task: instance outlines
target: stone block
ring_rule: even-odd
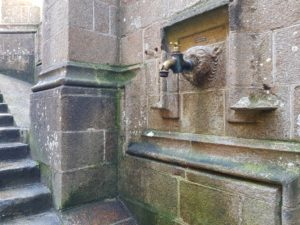
[[[129,35],[129,34],[138,30],[142,27],[141,21],[142,15],[140,9],[140,2],[138,1],[134,1],[128,0],[130,1],[121,1],[120,4],[120,30],[121,35]]]
[[[287,208],[283,207],[282,210],[282,224],[285,225],[299,225],[300,223],[300,208],[299,206],[295,208]]]
[[[62,120],[61,122],[62,130],[67,131],[78,131],[106,129],[112,129],[116,128],[116,99],[98,96],[87,96],[89,95],[75,96],[70,95],[68,96],[63,96],[61,102]]]
[[[59,35],[57,34],[63,31],[61,30],[66,30],[69,22],[68,19],[69,18],[68,13],[68,5],[67,0],[62,0],[64,1],[58,1],[54,2],[52,6],[49,8],[45,8],[45,10],[43,14],[43,22],[42,31],[44,43],[48,40],[53,38],[53,37]],[[65,41],[64,37],[60,37],[60,41],[59,39],[56,40],[61,42],[63,40]]]
[[[42,66],[44,70],[51,66],[67,60],[68,58],[68,35],[69,35],[67,30],[63,30],[57,34],[43,43],[42,50],[43,54],[42,55],[42,62],[43,62]]]
[[[261,184],[257,184],[254,182],[231,178],[226,177],[197,171],[188,170],[186,173],[186,179],[191,182],[195,183],[202,186],[208,187],[229,193],[235,194],[236,195],[243,196],[244,200],[250,201],[250,199],[262,201],[269,204],[274,206],[274,208],[280,204],[281,198],[281,192],[279,188]]]
[[[231,32],[229,38],[229,46],[228,72],[227,85],[232,86],[244,86],[248,87],[252,86],[261,87],[264,83],[269,85],[273,85],[272,68],[273,63],[272,50],[272,32],[268,32],[257,34],[251,33],[247,33]]]
[[[274,33],[274,44],[275,66],[274,70],[275,72],[274,77],[275,75],[275,81],[280,84],[300,84],[299,79],[300,81],[300,67],[299,63],[300,57],[300,25],[290,27],[286,28],[277,30]]]
[[[127,139],[138,139],[143,131],[147,126],[147,116],[148,118],[147,106],[148,104],[146,94],[146,79],[145,75],[144,70],[140,70],[137,74],[125,88],[125,104],[131,106],[125,108],[124,117],[125,121],[125,127],[128,136]]]
[[[60,163],[60,167],[54,169],[62,170],[64,171],[74,169],[81,168],[89,166],[96,166],[102,163],[104,163],[105,159],[105,147],[106,139],[105,141],[104,131],[100,130],[101,131],[91,130],[90,131],[74,132],[61,132],[60,135],[60,144],[59,142],[60,155],[59,159]],[[117,149],[112,149],[116,152],[117,152]]]
[[[127,160],[123,165],[121,170],[120,185],[121,196],[149,205],[153,208],[162,213],[167,213],[174,216],[177,214],[177,202],[178,198],[177,185],[177,179],[167,174],[162,173],[156,170],[144,167],[142,163],[135,163],[136,161],[131,160]]]
[[[150,96],[157,96],[161,94],[161,83],[162,79],[159,76],[159,71],[158,60],[147,60],[145,63],[145,69],[146,83],[147,95]]]
[[[267,202],[261,201],[260,199],[245,198],[243,201],[242,214],[241,218],[242,222],[243,225],[260,225],[264,224],[273,225],[277,225],[281,224],[281,211],[279,205],[273,205]]]
[[[297,0],[288,1],[276,0],[272,1],[272,5],[268,0],[252,0],[244,2],[238,0],[234,0],[229,4],[230,18],[230,26],[231,30],[238,30],[254,32],[258,32],[277,29],[278,28],[288,26],[299,22],[300,12],[300,6]]]
[[[69,32],[69,60],[74,61],[86,62],[90,63],[109,64],[114,65],[112,64],[117,64],[118,58],[117,52],[118,52],[117,38],[86,30],[80,29],[81,28],[70,27]]]
[[[118,159],[119,141],[119,132],[111,131],[105,131],[105,151],[104,160],[109,163],[116,164]]]
[[[114,6],[118,6],[119,1],[117,0],[103,0],[103,2],[109,5]]]
[[[180,213],[181,217],[186,223],[196,225],[239,225],[239,210],[240,200],[238,196],[225,192],[207,187],[185,182],[180,182]]]
[[[291,138],[298,140],[300,139],[300,86],[298,86],[294,88],[293,93],[293,101],[292,103],[294,107],[293,112],[294,127],[293,128],[293,137]]]
[[[53,195],[55,206],[57,209],[61,209],[85,203],[97,200],[101,200],[115,197],[117,193],[117,170],[115,166],[109,165],[104,165],[102,166],[85,168],[76,170],[73,170],[69,172],[55,172],[53,175],[52,185],[54,190]]]
[[[94,21],[93,14],[93,10],[94,5],[93,0],[72,0],[70,1],[69,2],[69,24],[72,26],[86,29],[91,30],[93,30],[93,25]]]
[[[119,10],[118,8],[114,6],[110,6],[109,9],[109,23],[110,23],[109,28],[109,32],[112,36],[113,35],[117,36],[119,33]]]
[[[160,130],[165,131],[180,131],[180,121],[177,119],[165,119],[163,118],[164,114],[163,110],[153,107],[155,104],[156,106],[159,101],[160,96],[149,96],[148,100],[149,104],[148,128]]]
[[[184,10],[185,9],[199,2],[198,0],[179,0],[175,1],[169,2],[168,12],[168,16],[172,16],[177,13]],[[206,1],[202,1],[200,2],[204,2]]]
[[[141,63],[143,60],[143,54],[144,56],[142,41],[142,32],[143,31],[139,30],[135,32],[130,34],[129,34],[121,39],[120,47],[120,51],[121,63],[124,64],[134,64]]]
[[[22,23],[22,7],[13,5],[12,6],[2,7],[1,12],[2,10],[2,22],[7,24],[11,24]]]
[[[32,24],[39,24],[41,21],[41,11],[40,7],[30,7],[29,12],[29,16],[28,20],[29,20],[28,22]]]
[[[57,118],[61,117],[59,106],[59,93],[58,89],[47,90],[49,91],[39,92],[31,95],[30,115],[31,121],[31,133],[30,137],[31,153],[34,159],[39,161],[49,166],[60,162],[59,158],[56,158],[59,156],[58,147],[58,143],[60,135],[57,133],[60,129],[60,124]]]
[[[198,133],[206,134],[223,135],[224,133],[224,101],[225,95],[224,91],[209,91],[198,93],[182,94],[182,107],[181,128],[181,132]]]
[[[161,45],[162,39],[161,34],[162,24],[158,22],[156,22],[143,30],[144,44],[145,55],[145,59],[147,59],[160,58],[161,54]]]
[[[232,116],[234,117],[239,116],[241,120],[244,115],[238,112],[234,112],[229,107],[238,102],[240,98],[249,96],[250,92],[256,92],[256,89],[239,88],[231,89],[226,92],[226,114],[227,118],[226,129],[226,135],[229,136],[248,138],[284,140],[288,140],[290,137],[290,128],[291,130],[290,121],[290,89],[284,86],[272,87],[272,92],[277,95],[280,101],[279,109],[271,112],[262,112],[258,114],[255,114],[256,123],[228,123],[228,120],[232,120],[227,116]]]
[[[154,23],[154,22],[161,21],[166,18],[167,18],[168,14],[169,1],[167,0],[153,0],[151,1],[145,1],[140,2],[140,6],[141,20],[142,27],[146,27]]]
[[[1,50],[0,55],[0,73],[28,82],[33,83],[34,79],[34,67],[35,63],[34,48],[35,50],[34,42],[35,42],[34,38],[34,34],[30,33],[9,33],[5,34],[1,34],[0,49]]]
[[[110,29],[110,13],[109,6],[101,1],[97,0],[95,0],[94,7],[94,15],[95,31],[103,33],[109,33]]]

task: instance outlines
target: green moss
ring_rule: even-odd
[[[70,191],[70,192],[63,201],[60,208],[63,209],[74,206],[95,201],[100,201],[108,198],[112,198],[115,197],[116,192],[113,187],[109,186],[105,188],[105,187],[100,188],[96,189],[95,187],[98,185],[97,181],[92,181],[75,189]]]
[[[98,84],[114,86],[119,87],[121,87],[127,84],[132,79],[135,77],[136,73],[132,72],[133,71],[125,72],[106,71],[100,70],[96,70],[95,73],[96,73],[95,76],[96,81]]]
[[[152,206],[141,202],[126,198],[122,198],[126,205],[134,216],[138,222],[138,224],[147,225],[174,225],[175,223],[176,218],[170,214],[168,214],[157,209],[153,207]]]

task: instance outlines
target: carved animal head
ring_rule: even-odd
[[[186,79],[195,85],[198,86],[202,83],[204,79],[208,79],[209,80],[213,79],[217,69],[218,60],[218,56],[221,51],[221,48],[219,47],[200,46],[196,46],[187,50],[184,55],[185,55],[185,59],[190,60],[192,61],[194,66],[192,71],[188,72],[184,72],[183,75]]]

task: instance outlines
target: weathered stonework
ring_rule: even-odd
[[[116,150],[115,139],[109,138],[112,134],[117,132],[116,117],[112,116],[116,115],[117,97],[117,90],[103,90],[88,88],[64,87],[40,92],[33,94],[31,107],[32,131],[32,148],[34,158],[43,163],[50,171],[50,186],[54,192],[54,200],[57,208],[62,208],[98,199],[114,197],[116,193]]]
[[[16,33],[4,34],[0,44],[4,64],[8,65],[16,55],[22,55],[20,60],[29,59],[24,63],[30,68],[38,61],[40,73],[37,84],[34,85],[31,103],[31,143],[32,155],[40,164],[42,180],[52,191],[56,209],[63,209],[95,201],[104,201],[109,205],[108,199],[120,197],[141,225],[299,225],[300,181],[299,127],[300,122],[299,61],[299,33],[300,9],[298,0],[281,1],[251,0],[143,0],[46,0],[43,7],[42,42],[34,51],[33,36],[37,29],[22,35],[22,43]],[[209,22],[219,21],[220,14],[213,15],[214,10],[223,10],[225,21],[221,21],[224,36],[221,40],[213,37],[210,29],[190,34],[191,43],[209,43],[203,49],[221,49],[215,57],[198,59],[204,65],[198,73],[209,78],[205,80],[189,79],[192,83],[179,74],[170,73],[168,78],[159,78],[160,65],[170,56],[168,32],[182,22],[187,23],[197,16],[206,14]],[[15,23],[37,23],[38,8],[21,6],[15,10],[12,1],[3,0],[0,23],[13,23],[15,31],[20,28]],[[272,110],[256,110],[251,104],[246,107],[237,107],[236,103],[261,93],[274,97],[278,101]],[[75,210],[82,218],[67,213],[63,218],[70,223],[95,223],[107,219],[79,208]],[[6,56],[5,50],[12,51],[20,42],[25,53]],[[115,224],[135,224],[134,220],[121,213],[125,220]],[[21,71],[20,63],[14,61],[12,69]],[[0,25],[0,32],[7,32],[7,27]],[[38,51],[38,58],[33,57]]]

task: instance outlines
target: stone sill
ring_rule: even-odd
[[[0,24],[0,33],[14,34],[15,33],[36,33],[38,29],[39,24]]]
[[[231,137],[211,135],[195,134],[190,133],[168,132],[152,130],[148,130],[143,133],[143,137],[150,138],[159,138],[189,142],[197,142],[207,144],[221,145],[225,146],[245,148],[249,148],[253,149],[283,152],[299,154],[300,156],[300,143],[296,142],[275,141],[271,140],[264,140],[250,139]]]

